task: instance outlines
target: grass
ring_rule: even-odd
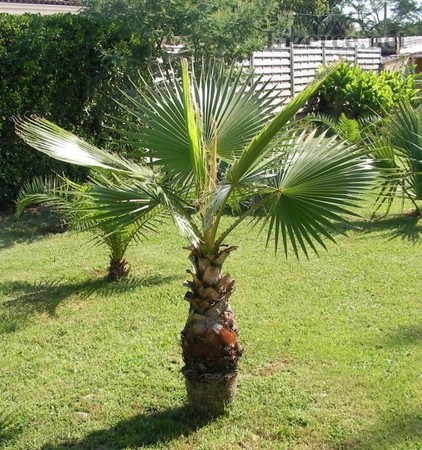
[[[185,405],[179,339],[189,305],[182,300],[188,262],[184,244],[169,224],[143,244],[131,248],[127,257],[132,265],[132,277],[127,283],[110,285],[102,281],[107,265],[107,250],[89,245],[88,236],[69,233],[46,235],[39,233],[38,218],[30,217],[20,221],[3,215],[0,219],[0,449],[93,450],[149,448],[154,449],[422,449],[422,309],[420,286],[422,267],[420,235],[422,228],[412,216],[390,216],[378,222],[357,221],[346,237],[339,235],[338,246],[329,244],[329,252],[297,262],[294,258],[275,257],[271,249],[264,250],[265,237],[250,231],[246,225],[236,231],[229,242],[240,246],[229,259],[225,268],[237,281],[237,290],[232,300],[246,353],[242,356],[238,398],[228,414],[214,421],[200,420]]]

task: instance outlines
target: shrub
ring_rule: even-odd
[[[404,101],[414,101],[419,93],[416,87],[415,77],[411,75],[405,76],[400,73],[383,71],[379,73],[362,71],[361,67],[344,62],[339,64],[332,76],[327,79],[316,96],[313,107],[317,112],[337,118],[343,113],[349,118],[358,118],[370,115],[378,115],[382,116],[389,112],[397,103]]]
[[[102,126],[106,112],[113,112],[115,105],[110,100],[112,85],[124,76],[121,69],[116,63],[116,58],[104,56],[110,49],[114,55],[116,49],[125,45],[124,38],[116,31],[115,27],[98,18],[67,14],[50,16],[26,15],[22,16],[0,15],[0,84],[1,88],[0,105],[0,208],[12,202],[23,184],[34,177],[48,174],[52,171],[66,173],[70,176],[82,176],[83,172],[31,151],[15,134],[12,116],[30,113],[53,118],[65,128],[69,128],[84,136],[89,136],[97,144],[102,145],[107,137]]]

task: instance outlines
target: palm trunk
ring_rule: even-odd
[[[118,281],[124,278],[128,275],[130,269],[127,262],[124,258],[117,258],[110,257],[110,262],[108,270],[107,279],[110,281]]]
[[[198,248],[193,248],[190,255],[193,266],[193,272],[189,271],[194,279],[185,283],[190,289],[184,297],[190,304],[189,317],[181,335],[183,355],[185,365],[182,370],[185,377],[189,404],[197,410],[214,415],[222,413],[227,405],[233,401],[235,393],[238,362],[243,350],[238,340],[238,332],[234,319],[234,315],[229,303],[229,298],[234,288],[234,282],[229,275],[222,275],[222,265],[225,260],[236,247],[228,247],[213,255],[204,256]]]

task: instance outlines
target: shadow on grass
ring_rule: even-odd
[[[0,334],[14,332],[19,327],[19,323],[23,323],[30,314],[47,314],[55,317],[57,308],[60,304],[72,295],[77,295],[81,298],[86,299],[94,293],[102,295],[106,297],[141,287],[145,287],[163,284],[172,281],[177,276],[165,276],[155,275],[150,277],[130,277],[126,280],[118,282],[109,282],[102,279],[87,280],[80,282],[69,282],[65,280],[60,280],[48,282],[42,282],[33,284],[25,281],[16,281],[0,283],[0,291],[11,299],[3,303],[3,308],[6,313],[0,329]]]
[[[5,448],[6,444],[14,440],[20,432],[21,430],[17,428],[11,416],[7,416],[3,413],[0,413],[0,448]]]
[[[398,448],[412,448],[419,449],[422,441],[422,410],[416,411],[405,414],[383,416],[379,417],[377,424],[373,429],[361,432],[358,437],[349,440],[341,444],[339,448],[347,450],[393,449]]]
[[[407,345],[422,344],[422,324],[410,324],[412,325],[403,326],[397,329],[390,332],[386,337],[386,341],[389,346],[398,346]]]
[[[74,440],[55,445],[47,443],[40,450],[83,450],[87,449],[106,450],[116,450],[134,448],[141,448],[145,446],[157,444],[169,444],[172,440],[182,436],[186,436],[194,432],[201,427],[209,423],[212,419],[208,417],[199,417],[188,406],[173,408],[162,411],[152,410],[148,413],[135,416],[127,420],[124,420],[107,429],[95,431],[89,434],[81,440]]]
[[[16,244],[23,242],[34,242],[44,238],[48,234],[66,231],[61,226],[56,216],[47,209],[43,208],[29,208],[29,210],[24,212],[20,220],[15,216],[12,211],[4,212],[0,212],[0,249],[5,248],[9,248]]]
[[[347,230],[355,230],[367,234],[377,232],[385,232],[389,235],[389,239],[401,239],[416,244],[421,242],[422,228],[422,222],[419,224],[420,217],[412,214],[404,214],[400,215],[389,216],[386,218],[382,218],[375,220],[353,220],[349,222],[349,224],[342,226]]]

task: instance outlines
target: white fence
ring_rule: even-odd
[[[319,68],[339,59],[358,64],[365,70],[379,71],[381,61],[381,48],[339,47],[327,46],[323,45],[319,47],[298,45],[287,46],[274,48],[259,52],[254,52],[250,60],[243,64],[250,67],[257,76],[262,76],[262,83],[268,82],[266,89],[274,89],[273,95],[277,97],[278,101],[289,98],[303,90],[314,78],[316,72]]]
[[[271,95],[277,98],[277,102],[290,98],[301,91],[314,79],[316,71],[321,67],[340,59],[357,64],[365,70],[379,71],[381,64],[381,47],[369,47],[371,39],[345,39],[343,40],[313,42],[309,45],[295,45],[274,47],[263,51],[253,53],[250,59],[243,62],[243,67],[250,67],[257,76],[262,76],[262,84],[268,83],[265,89],[274,91]],[[165,49],[169,55],[176,55],[182,51],[183,45],[166,45]]]

